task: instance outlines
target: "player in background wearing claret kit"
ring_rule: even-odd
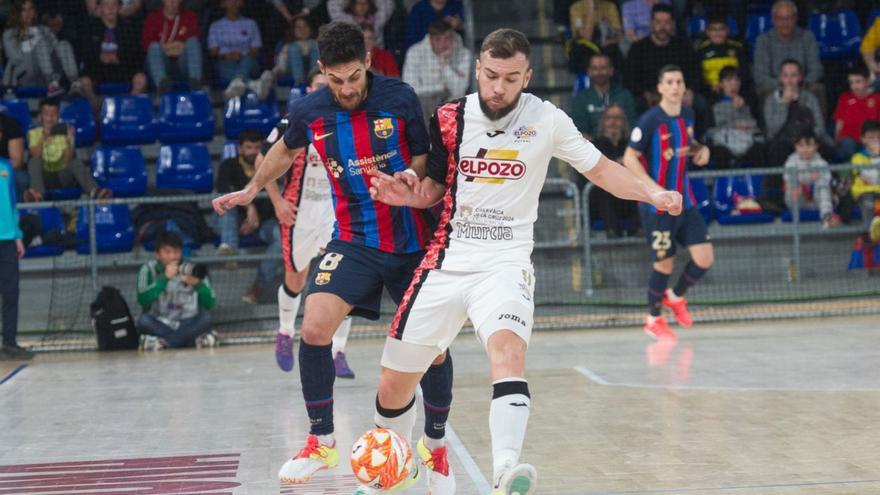
[[[525,356],[534,320],[533,225],[537,218],[539,197],[552,156],[567,162],[594,183],[621,198],[646,202],[676,215],[681,209],[681,195],[644,180],[604,156],[577,130],[570,117],[553,105],[523,91],[531,78],[529,41],[521,32],[502,28],[485,37],[476,66],[478,92],[440,106],[431,119],[431,151],[428,158],[426,177],[420,181],[410,174],[382,175],[372,178],[372,196],[388,204],[425,208],[442,202],[442,219],[393,321],[384,349],[375,413],[376,424],[408,437],[415,423],[414,394],[417,383],[436,357],[443,354],[469,318],[488,354],[493,387],[489,416],[493,463],[493,494],[528,495],[534,493],[538,476],[533,466],[519,462],[530,409],[530,394],[525,375]],[[418,443],[418,455],[428,464],[438,443],[424,439]],[[432,491],[432,495],[449,495],[452,491]]]
[[[686,88],[682,69],[673,65],[666,65],[659,70],[657,89],[661,97],[660,103],[643,114],[632,132],[623,160],[624,165],[644,181],[677,191],[683,196],[683,213],[675,216],[644,202],[640,204],[641,219],[654,262],[648,285],[648,300],[649,314],[645,316],[644,331],[658,340],[674,340],[678,338],[661,314],[662,306],[670,308],[679,324],[686,328],[691,327],[692,321],[684,295],[712,266],[714,258],[705,220],[700,213],[687,174],[687,163],[692,154],[694,166],[706,166],[710,160],[709,148],[697,142],[693,137],[694,113],[690,107],[683,107],[682,102]],[[667,289],[668,280],[673,271],[677,243],[688,248],[691,258],[673,289]]]

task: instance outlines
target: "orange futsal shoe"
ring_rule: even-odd
[[[672,310],[676,320],[682,327],[689,328],[692,326],[692,318],[687,308],[687,300],[683,297],[678,297],[674,300],[670,295],[673,295],[671,289],[667,289],[663,299],[662,304]]]
[[[677,340],[677,336],[669,327],[663,316],[653,317],[649,315],[645,317],[644,332],[657,340]]]

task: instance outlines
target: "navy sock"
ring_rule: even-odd
[[[425,417],[425,425],[424,430],[427,437],[434,439],[442,439],[445,435],[445,427],[448,417],[452,400],[453,366],[451,355],[447,350],[446,358],[442,364],[430,366],[420,382],[423,394]]]
[[[668,280],[670,275],[662,273],[656,270],[653,270],[649,279],[648,288],[648,302],[650,315],[655,317],[661,315],[661,306],[664,293],[667,287]]]
[[[332,345],[311,345],[302,340],[299,349],[299,364],[303,395],[305,401],[310,423],[310,433],[316,435],[327,435],[333,433],[334,429],[333,420],[333,387],[335,379],[335,370],[332,357]]]
[[[678,296],[683,296],[691,286],[692,286],[709,270],[700,267],[691,260],[686,266],[672,291]]]

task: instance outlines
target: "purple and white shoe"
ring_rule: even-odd
[[[293,337],[280,332],[276,334],[275,349],[275,356],[277,364],[282,371],[289,372],[293,369],[294,362],[293,347]]]
[[[355,378],[355,373],[349,366],[346,359],[344,352],[339,352],[334,356],[334,361],[335,373],[336,377],[341,378],[351,379]]]

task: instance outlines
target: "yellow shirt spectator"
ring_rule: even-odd
[[[622,32],[622,25],[620,15],[617,7],[614,2],[606,0],[577,0],[569,9],[570,14],[572,37],[578,37],[586,29],[590,29],[590,36],[597,25],[606,22],[614,32],[618,33]],[[592,20],[593,27],[585,26],[589,16]],[[591,4],[595,6],[594,10],[591,17],[589,10]]]
[[[854,199],[858,200],[862,194],[869,193],[880,194],[880,169],[869,169],[871,170],[854,171],[854,179],[851,190],[851,194]],[[880,157],[871,157],[864,149],[854,155],[851,160],[852,164],[858,166],[880,163]]]
[[[43,162],[43,169],[48,172],[58,172],[64,169],[67,165],[65,158],[68,145],[66,133],[58,133],[54,132],[47,138],[43,148],[42,158]],[[38,127],[31,129],[28,133],[28,142],[30,149],[40,145],[44,139],[43,127]],[[74,146],[73,137],[71,137],[71,146]]]
[[[860,48],[863,58],[870,71],[875,74],[880,73],[880,64],[877,63],[876,58],[877,49],[880,49],[880,17],[877,17],[863,38]]]

